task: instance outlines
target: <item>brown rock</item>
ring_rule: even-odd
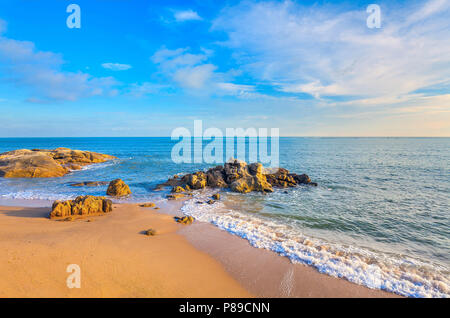
[[[35,178],[58,177],[63,176],[73,170],[78,170],[86,165],[103,162],[116,158],[112,156],[87,151],[73,150],[66,148],[58,148],[53,150],[48,150],[32,149],[34,150],[23,149],[11,151],[0,154],[0,177],[13,178]]]
[[[148,236],[152,236],[156,235],[156,230],[152,229],[147,229],[149,230],[144,231],[144,234]]]
[[[220,194],[218,193],[216,193],[211,197],[215,200],[219,200],[220,198]]]
[[[294,174],[283,168],[275,168],[264,169],[263,165],[259,163],[254,163],[248,165],[244,162],[236,159],[232,159],[224,165],[211,168],[205,173],[200,171],[192,174],[187,174],[180,178],[170,178],[167,182],[157,186],[158,189],[169,185],[173,187],[172,192],[179,193],[179,189],[185,187],[187,190],[192,189],[201,189],[206,187],[217,188],[228,188],[232,191],[246,193],[254,191],[266,193],[273,192],[273,187],[293,187],[299,184],[304,184],[317,185],[316,183],[312,183],[310,179],[306,174],[300,175]]]
[[[183,177],[184,180],[191,190],[192,189],[201,189],[206,187],[207,182],[207,178],[205,173],[199,171],[193,174],[189,174]]]
[[[176,193],[174,194],[170,194],[166,196],[169,200],[177,200],[177,199],[185,197],[185,194],[181,193]]]
[[[109,200],[102,197],[97,197],[87,195],[89,196],[78,196],[75,200],[61,201],[55,201],[52,206],[52,210],[49,216],[51,219],[62,218],[69,218],[73,219],[76,216],[95,215],[112,212],[112,202]]]
[[[178,223],[184,224],[185,225],[189,225],[193,223],[194,219],[192,216],[186,216],[182,217],[174,217],[175,221]]]
[[[185,189],[183,187],[179,186],[175,186],[171,191],[173,193],[180,193],[185,192]]]
[[[119,179],[114,179],[116,180],[111,181],[108,187],[107,191],[107,195],[114,196],[125,196],[131,194],[131,192],[129,187],[123,180]]]
[[[147,202],[149,203],[144,203],[139,206],[142,207],[149,208],[151,207],[155,207],[155,203],[151,202]]]

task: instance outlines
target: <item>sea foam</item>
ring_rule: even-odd
[[[366,286],[373,289],[379,289],[410,297],[450,297],[448,271],[444,268],[434,264],[429,264],[409,257],[390,254],[358,247],[330,242],[304,235],[300,229],[267,217],[252,215],[228,208],[222,202],[218,201],[213,205],[196,203],[200,200],[207,200],[212,193],[204,192],[187,201],[182,208],[184,214],[192,216],[199,221],[210,223],[221,229],[248,240],[252,246],[273,251],[288,258],[294,263],[299,263],[313,266],[320,272],[336,277],[343,278],[351,282]]]

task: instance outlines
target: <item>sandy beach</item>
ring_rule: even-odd
[[[192,225],[180,225],[174,221],[173,216],[179,214],[180,201],[162,204],[159,210],[140,207],[136,204],[115,204],[113,212],[107,215],[80,219],[71,222],[49,220],[48,215],[50,208],[11,207],[5,206],[0,207],[0,270],[2,277],[0,284],[0,297],[300,297],[395,297],[395,295],[377,290],[373,290],[322,274],[307,266],[293,264],[287,259],[269,251],[253,248],[243,239],[231,235],[208,224],[196,222]],[[67,288],[66,281],[69,274],[65,271],[69,264],[78,264],[81,270],[81,288]],[[142,232],[150,228],[157,230],[157,236],[146,236]]]

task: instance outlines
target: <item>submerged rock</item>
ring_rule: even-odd
[[[129,186],[121,179],[116,179],[112,181],[111,181],[108,187],[107,191],[107,195],[119,197],[117,196],[125,196],[131,194],[131,192]]]
[[[99,214],[108,213],[112,211],[112,201],[104,198],[105,197],[99,197],[87,195],[88,196],[80,196],[73,200],[61,201],[54,201],[49,217],[52,219],[59,218],[67,218],[77,216],[97,215]]]
[[[77,150],[73,150],[66,148],[57,148],[53,150],[30,149],[23,149],[11,151],[0,154],[0,177],[11,178],[38,178],[59,177],[63,176],[73,170],[78,170],[87,165],[96,163],[100,163],[117,158],[113,156],[93,152]]]
[[[185,186],[189,189],[218,188],[228,188],[232,191],[242,193],[246,193],[255,191],[264,193],[273,192],[273,187],[292,187],[301,184],[306,184],[317,185],[316,183],[312,183],[310,179],[306,174],[298,175],[294,173],[290,173],[287,169],[282,168],[274,169],[264,169],[263,165],[259,163],[253,163],[248,165],[243,161],[232,159],[223,166],[217,166],[205,172],[200,171],[175,178],[171,178],[166,182],[157,186],[160,189],[165,186],[172,186],[172,192],[179,193]]]
[[[93,187],[107,185],[110,183],[106,181],[85,181],[87,182],[83,182],[70,184],[70,186],[75,187],[83,187],[81,186]]]

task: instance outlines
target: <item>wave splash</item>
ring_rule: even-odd
[[[192,199],[187,201],[182,208],[183,213],[191,216],[200,221],[210,223],[233,234],[248,240],[252,246],[267,249],[287,257],[294,263],[299,263],[313,266],[320,272],[374,289],[379,289],[410,297],[441,297],[448,298],[450,294],[450,274],[447,269],[435,264],[430,264],[408,257],[388,254],[347,245],[341,245],[305,236],[299,229],[266,217],[250,215],[228,208],[221,202],[217,202],[213,205],[195,203],[199,200],[206,200],[212,193],[206,192],[197,195]]]

